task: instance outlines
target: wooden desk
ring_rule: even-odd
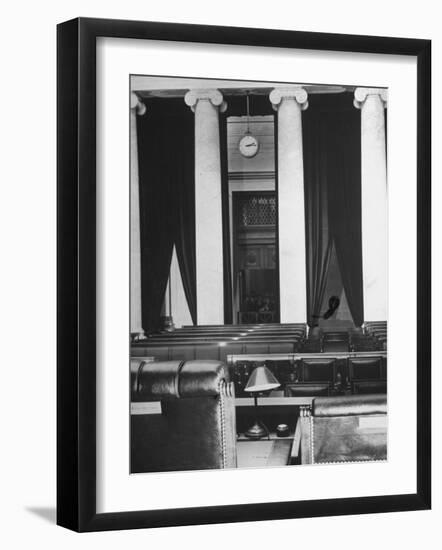
[[[257,402],[258,407],[266,406],[270,407],[279,406],[294,406],[311,405],[313,401],[314,397],[310,396],[294,397],[287,397],[280,396],[276,397],[258,397]],[[247,407],[254,406],[254,398],[250,397],[235,397],[235,407]]]
[[[265,438],[258,440],[253,440],[241,437],[237,441],[237,468],[258,468],[284,466],[289,464],[293,442],[293,436],[281,438],[277,437],[276,434],[271,435],[269,440]]]
[[[311,405],[313,401],[314,397],[304,397],[258,397],[258,407],[267,407],[294,406]],[[131,402],[131,414],[161,414],[161,402]],[[242,397],[240,398],[235,398],[235,407],[254,407],[254,398]]]

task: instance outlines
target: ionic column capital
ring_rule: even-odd
[[[131,105],[131,109],[135,110],[135,113],[140,116],[142,116],[146,113],[147,109],[146,106],[134,92],[131,92],[131,99],[130,97],[131,102],[130,107]]]
[[[299,104],[301,110],[306,110],[308,107],[308,95],[305,89],[299,86],[293,87],[288,87],[274,88],[270,93],[269,98],[272,104],[273,109],[277,111],[281,103],[285,99],[295,100],[297,104]]]
[[[355,107],[361,109],[364,103],[369,96],[377,95],[380,99],[384,108],[387,108],[388,92],[386,89],[380,88],[369,88],[359,87],[355,89],[354,95],[354,99],[353,103]]]
[[[224,101],[222,93],[216,89],[194,89],[196,90],[191,90],[186,93],[184,98],[185,102],[192,110],[194,112],[199,101],[208,101],[216,108],[221,112],[224,112],[227,108],[227,103]]]

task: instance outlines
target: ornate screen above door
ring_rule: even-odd
[[[238,227],[263,226],[276,225],[276,197],[265,194],[262,195],[254,193],[253,195],[245,194],[245,197],[238,197],[238,207],[237,211],[238,215]]]

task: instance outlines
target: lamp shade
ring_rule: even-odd
[[[255,368],[250,377],[244,390],[244,391],[249,392],[259,392],[268,391],[276,388],[280,386],[279,382],[268,368],[264,366],[260,366]]]

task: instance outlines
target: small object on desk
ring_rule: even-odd
[[[279,424],[276,429],[277,437],[285,437],[289,436],[289,426],[286,424]]]
[[[280,384],[270,370],[264,365],[260,365],[254,369],[244,389],[245,392],[250,392],[254,393],[255,409],[258,409],[257,395],[266,392],[279,388]],[[245,432],[245,436],[251,439],[260,439],[263,437],[269,437],[269,431],[265,425],[257,418],[252,426]]]

